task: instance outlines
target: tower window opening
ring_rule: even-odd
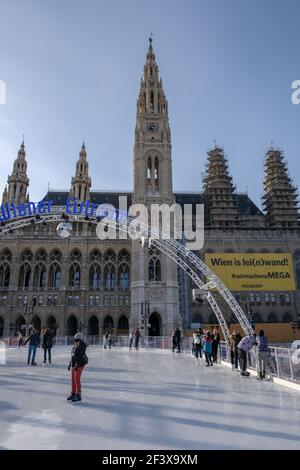
[[[148,158],[147,176],[147,182],[149,183],[151,182],[151,178],[152,166],[151,158]]]
[[[158,186],[158,168],[159,166],[158,159],[156,156],[155,161],[154,176],[155,182]]]
[[[151,91],[150,98],[150,109],[152,113],[154,110],[154,96],[153,91]]]

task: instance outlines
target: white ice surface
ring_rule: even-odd
[[[207,368],[203,365],[196,365],[193,358],[189,355],[155,351],[104,350],[99,347],[90,347],[88,351],[89,363],[82,377],[83,389],[83,402],[71,404],[65,401],[70,391],[70,374],[66,368],[69,358],[69,349],[53,349],[53,365],[41,366],[41,350],[37,354],[38,367],[25,366],[27,350],[9,349],[7,365],[0,365],[0,448],[13,449],[262,449],[300,449],[300,393],[271,383],[257,381],[254,377],[246,378],[220,365]]]

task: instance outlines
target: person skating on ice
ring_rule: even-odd
[[[139,342],[141,335],[140,330],[139,332],[139,328],[136,328],[134,336],[135,336],[135,349],[138,350],[139,348]]]
[[[132,329],[129,334],[129,350],[132,350],[133,343],[134,337],[134,332]]]
[[[230,353],[232,368],[232,370],[237,370],[238,368],[239,359],[238,350],[238,345],[242,338],[242,337],[238,330],[234,330],[231,335],[230,340]]]
[[[53,346],[53,336],[50,331],[49,328],[46,328],[43,336],[42,347],[44,351],[44,359],[43,363],[45,364],[47,361],[47,352],[48,354],[48,361],[51,365],[51,350]]]
[[[213,366],[212,355],[212,345],[213,341],[211,335],[211,333],[207,330],[204,337],[204,343],[203,350],[205,354],[205,358],[207,363],[206,366]]]
[[[201,333],[200,328],[193,333],[194,352],[195,357],[198,362],[198,358],[202,358],[202,344]]]
[[[70,396],[66,399],[69,401],[76,402],[82,400],[81,391],[81,376],[83,372],[84,368],[88,364],[88,359],[86,353],[86,344],[83,340],[83,334],[79,332],[74,335],[74,344],[71,351],[71,360],[67,369],[71,372],[72,390]]]
[[[176,340],[176,327],[173,331],[171,336],[172,340],[172,352],[175,352],[175,349],[177,345]]]
[[[31,365],[36,366],[37,364],[35,361],[36,354],[37,348],[40,344],[40,334],[38,330],[34,328],[33,328],[31,333],[30,335],[25,342],[25,346],[29,341],[29,346],[27,364],[29,365],[31,360]],[[32,359],[31,357],[32,354]]]
[[[216,364],[218,357],[218,351],[220,340],[220,336],[218,332],[217,328],[214,328],[212,334],[213,343],[212,344],[212,354],[213,362],[215,362]]]

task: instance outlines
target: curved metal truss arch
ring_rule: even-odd
[[[226,320],[217,302],[216,298],[217,294],[223,298],[238,321],[245,334],[249,334],[253,333],[253,329],[246,315],[232,294],[221,281],[204,262],[203,260],[191,251],[185,248],[184,244],[176,240],[164,238],[162,233],[158,231],[154,232],[150,227],[139,222],[136,228],[141,242],[144,247],[146,242],[148,247],[154,246],[171,259],[188,274],[195,284],[203,293],[204,298],[208,301],[220,325],[224,337],[227,343],[229,343],[230,335]],[[101,219],[95,216],[91,217],[80,215],[65,214],[66,207],[62,206],[55,206],[51,214],[36,216],[17,217],[12,220],[8,221],[0,226],[0,236],[8,236],[15,231],[34,224],[68,221],[73,222],[81,222],[97,224]],[[132,228],[133,218],[127,217],[107,217],[107,224],[114,227],[119,231],[128,233],[128,229]],[[116,210],[114,214],[119,213]]]

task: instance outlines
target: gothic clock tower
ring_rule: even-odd
[[[152,38],[150,38],[143,76],[141,80],[139,96],[137,102],[137,112],[135,134],[133,169],[134,186],[133,195],[133,203],[142,203],[149,206],[153,203],[172,205],[174,201],[172,182],[171,137],[168,116],[168,106],[155,58],[152,45]],[[168,335],[175,326],[181,327],[181,321],[179,315],[179,298],[177,266],[174,262],[154,248],[141,247],[139,242],[133,242],[132,251],[131,309],[131,327],[141,326],[145,335]],[[148,332],[147,324],[151,325]]]

